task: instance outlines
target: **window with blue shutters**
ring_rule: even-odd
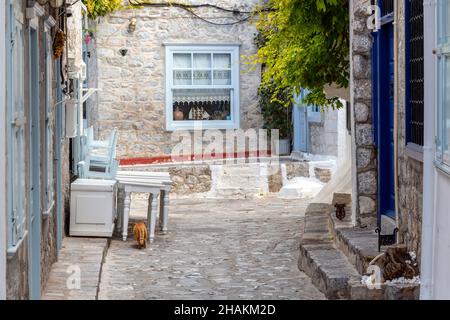
[[[438,31],[437,47],[438,71],[438,106],[436,124],[437,122],[436,143],[436,164],[448,172],[450,168],[450,19],[450,4],[448,0],[438,0],[438,19],[437,23]]]
[[[25,127],[26,121],[25,117],[24,94],[24,34],[23,17],[20,13],[16,15],[14,7],[11,3],[9,8],[8,33],[9,39],[7,57],[7,81],[8,85],[7,90],[7,115],[9,124],[7,132],[8,150],[7,166],[8,178],[8,210],[9,214],[8,221],[8,253],[14,253],[26,235],[26,200],[25,196],[26,192],[25,183]]]

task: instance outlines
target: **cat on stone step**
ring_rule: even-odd
[[[135,224],[133,228],[134,237],[135,239],[138,243],[138,247],[139,249],[146,248],[146,245],[148,237],[147,228],[144,222],[142,221],[135,223]]]

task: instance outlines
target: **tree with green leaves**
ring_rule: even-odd
[[[262,86],[272,88],[272,99],[277,100],[280,93],[289,88],[298,94],[301,87],[310,90],[305,99],[305,103],[336,108],[342,107],[338,97],[327,97],[324,91],[325,86],[333,84],[343,88],[348,87],[349,77],[349,23],[348,0],[269,0],[267,4],[271,10],[260,12],[260,18],[257,22],[259,52],[251,59],[255,63],[262,63],[263,69]],[[285,101],[287,105],[291,101]]]
[[[101,16],[105,16],[110,13],[117,11],[125,7],[123,5],[123,0],[83,0],[83,2],[86,6],[89,18],[94,20]]]

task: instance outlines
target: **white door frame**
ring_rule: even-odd
[[[6,140],[5,142],[6,131],[6,72],[0,72],[0,300],[6,299],[6,197],[5,199],[6,191],[6,160],[5,156],[6,152]],[[6,2],[1,2],[0,7],[0,66],[4,66],[0,69],[5,70],[6,64],[6,41],[5,37],[6,31]]]

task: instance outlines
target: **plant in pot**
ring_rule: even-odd
[[[269,134],[273,128],[279,130],[279,148],[278,155],[289,155],[291,150],[292,126],[292,104],[287,102],[291,100],[291,91],[289,88],[279,91],[274,95],[274,88],[269,86],[262,85],[259,89],[259,102],[264,120],[264,128],[267,129]]]

